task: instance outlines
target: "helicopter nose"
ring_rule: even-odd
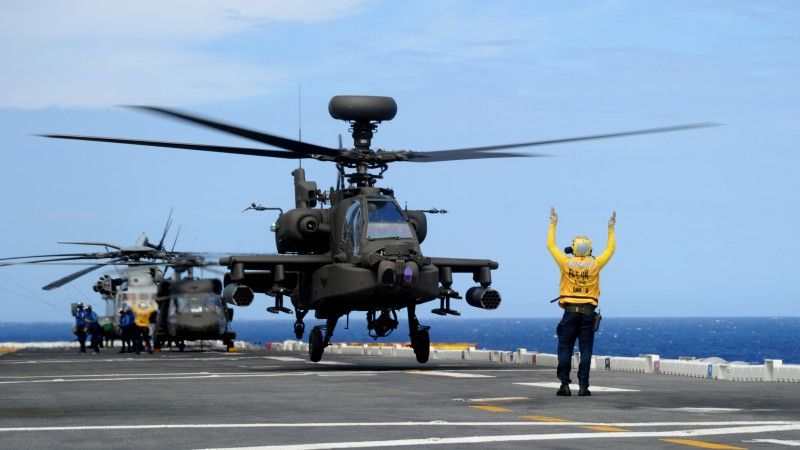
[[[377,276],[380,284],[385,287],[395,287],[399,286],[406,287],[412,286],[419,277],[419,267],[414,261],[396,260],[384,260],[379,263],[377,271]]]

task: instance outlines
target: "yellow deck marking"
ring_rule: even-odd
[[[685,439],[661,439],[661,441],[695,447],[710,449],[717,449],[740,450],[747,450],[742,447],[738,447],[725,444],[720,444],[702,441],[693,440]]]
[[[500,413],[504,413],[513,412],[509,409],[490,405],[471,405],[468,407],[472,408],[491,412]]]
[[[543,422],[573,422],[566,419],[544,416],[528,415],[520,416],[518,417],[525,420]]]
[[[617,427],[600,425],[593,425],[589,426],[584,426],[583,428],[596,431],[609,432],[624,432],[631,431],[626,429]]]

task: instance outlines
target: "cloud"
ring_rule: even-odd
[[[288,2],[237,0],[222,2],[203,0],[116,2],[93,0],[78,2],[61,2],[53,0],[34,0],[5,5],[0,20],[0,57],[4,62],[0,75],[0,107],[37,108],[52,106],[103,106],[111,104],[155,101],[166,104],[234,99],[263,94],[271,90],[289,76],[286,69],[242,57],[230,56],[238,53],[202,50],[225,38],[257,27],[274,26],[287,22],[315,23],[340,19],[356,12],[362,4],[361,0],[329,2],[306,0]]]

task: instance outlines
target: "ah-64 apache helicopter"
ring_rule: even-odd
[[[159,244],[152,244],[144,233],[134,245],[127,247],[105,242],[61,242],[68,244],[90,245],[105,247],[106,252],[38,255],[0,259],[1,265],[51,263],[74,264],[87,264],[86,260],[105,260],[91,266],[61,278],[44,286],[43,290],[53,290],[100,268],[117,267],[117,276],[103,274],[93,286],[93,290],[99,294],[106,304],[106,314],[98,318],[101,325],[111,323],[115,331],[119,325],[118,311],[136,305],[143,309],[153,306],[158,311],[154,337],[154,348],[159,348],[165,343],[174,342],[182,352],[186,340],[220,340],[230,349],[236,336],[230,326],[233,316],[233,309],[227,306],[221,298],[222,280],[194,278],[194,269],[201,268],[215,272],[208,266],[219,264],[209,261],[201,254],[176,251],[166,249],[163,244],[171,222],[169,218]],[[168,278],[164,274],[170,267],[174,274]]]
[[[334,163],[338,171],[337,187],[328,191],[318,190],[315,182],[308,181],[302,168],[294,169],[295,208],[281,214],[274,227],[278,255],[233,255],[221,258],[219,263],[231,269],[225,277],[224,299],[241,306],[250,305],[256,291],[274,297],[275,304],[267,311],[293,313],[284,304],[285,295],[291,300],[296,318],[294,329],[299,339],[304,333],[304,316],[313,309],[316,318],[326,320],[326,325],[313,327],[309,337],[309,352],[311,361],[319,361],[339,319],[355,311],[366,311],[367,325],[373,338],[384,337],[398,327],[397,311],[406,307],[411,345],[420,364],[428,361],[430,344],[429,327],[421,325],[415,313],[418,305],[437,299],[441,302],[432,312],[442,315],[459,315],[451,306],[451,300],[463,298],[453,287],[453,273],[469,273],[477,284],[466,291],[464,297],[470,306],[490,310],[501,304],[500,293],[492,288],[491,271],[498,268],[498,263],[489,259],[467,259],[424,255],[420,246],[427,234],[426,214],[421,210],[406,211],[400,208],[391,189],[375,186],[392,162],[422,163],[472,159],[537,156],[542,155],[499,152],[495,150],[681,130],[714,125],[704,123],[523,143],[427,152],[380,150],[371,149],[373,134],[381,122],[393,119],[398,108],[391,97],[355,96],[336,96],[328,103],[331,116],[349,123],[355,147],[348,149],[329,148],[239,127],[165,108],[144,106],[138,108],[235,135],[284,150],[56,134],[44,135],[53,138],[128,144],[288,159],[312,159]],[[330,207],[316,207],[329,202]]]

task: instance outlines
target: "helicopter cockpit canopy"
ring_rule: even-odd
[[[353,202],[347,209],[344,237],[349,243],[354,254],[369,253],[376,251],[388,241],[405,241],[410,243],[414,249],[418,251],[418,244],[414,232],[409,224],[408,219],[394,199],[379,195],[370,195]]]
[[[196,294],[181,294],[176,296],[173,300],[173,307],[177,314],[220,313],[224,312],[224,306],[220,297],[212,293],[198,293]]]
[[[412,239],[414,236],[405,216],[395,201],[380,197],[371,198],[367,197],[367,217],[366,240],[387,239]]]

